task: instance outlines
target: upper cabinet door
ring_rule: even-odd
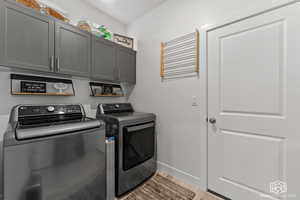
[[[56,62],[56,72],[65,74],[81,76],[89,76],[90,72],[91,62],[91,34],[87,32],[79,30],[79,29],[70,25],[64,23],[56,22],[55,48]]]
[[[93,36],[92,45],[92,64],[91,77],[93,78],[105,80],[114,81],[118,79],[118,72],[116,66],[116,46],[113,42],[102,39],[95,36]]]
[[[48,17],[44,16],[33,10],[16,4],[17,3],[10,2],[12,3],[1,1],[0,6],[1,11],[0,16],[0,63],[5,66],[46,71],[52,71],[53,67],[54,45],[54,21]]]
[[[136,53],[134,50],[124,47],[119,46],[118,48],[117,55],[117,62],[119,70],[119,78],[121,82],[125,82],[133,84],[137,83],[136,82]]]

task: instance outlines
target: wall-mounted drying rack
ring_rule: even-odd
[[[89,83],[91,91],[91,96],[96,97],[123,97],[124,95],[123,89],[122,88],[120,84],[107,83],[99,82],[91,82]]]
[[[11,94],[14,95],[29,95],[50,96],[75,96],[75,91],[73,85],[73,81],[68,79],[63,79],[47,77],[34,76],[21,74],[12,74],[10,75],[11,83]]]
[[[161,43],[161,52],[160,57],[161,61],[160,68],[160,75],[162,78],[166,78],[179,77],[187,75],[197,75],[199,72],[199,46],[200,42],[199,36],[199,32],[197,29],[195,32],[185,35],[169,41]]]

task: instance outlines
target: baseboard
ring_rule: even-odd
[[[201,187],[200,178],[194,176],[181,170],[175,168],[165,163],[157,161],[158,167],[158,171],[166,173],[179,179],[188,184],[194,185],[195,186],[201,189],[202,189]]]

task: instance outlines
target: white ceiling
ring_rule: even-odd
[[[100,10],[105,13],[113,17],[126,24],[128,24],[132,22],[136,19],[157,6],[166,0],[84,0],[86,1]]]

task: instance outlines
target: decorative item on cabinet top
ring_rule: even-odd
[[[98,97],[123,97],[124,95],[124,93],[121,85],[119,84],[108,83],[96,82],[91,82],[89,83],[91,91],[91,96]]]
[[[16,2],[20,3],[26,6],[34,9],[39,11],[41,8],[40,4],[35,0],[16,0]]]
[[[23,5],[34,9],[45,15],[47,15],[69,24],[73,26],[77,27],[82,30],[85,31],[89,32],[98,37],[104,38],[104,39],[113,41],[116,43],[126,47],[129,48],[133,49],[133,45],[134,39],[129,37],[117,34],[113,34],[105,25],[100,25],[91,21],[86,17],[82,16],[78,19],[74,18],[70,18],[69,13],[53,2],[45,0],[14,0],[18,3]]]
[[[114,42],[123,46],[129,48],[133,49],[134,47],[134,40],[133,38],[129,38],[129,37],[117,34],[114,34]]]
[[[73,85],[73,81],[68,79],[62,79],[46,77],[33,76],[29,75],[19,74],[12,74],[10,75],[11,81],[11,94],[14,95],[30,95],[51,96],[75,96],[75,93]]]
[[[22,4],[26,6],[34,9],[41,12],[42,13],[46,15],[48,15],[55,18],[65,22],[69,22],[69,20],[65,15],[64,13],[50,6],[55,4],[51,3],[50,3],[46,1],[28,0],[16,0],[16,2]]]
[[[176,38],[167,42],[161,43],[161,51],[160,58],[161,62],[160,67],[160,75],[163,79],[184,77],[189,76],[198,75],[199,71],[199,44],[200,46],[199,32],[197,29],[195,32]]]

